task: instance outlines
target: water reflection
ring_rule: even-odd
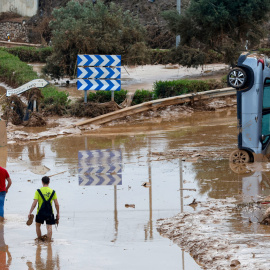
[[[26,264],[28,268],[28,270],[37,270],[35,269],[42,270],[60,270],[60,259],[58,254],[57,253],[54,257],[53,254],[52,247],[52,243],[37,243],[36,256],[35,261],[34,263],[29,261]]]
[[[88,186],[111,185],[122,185],[122,154],[120,150],[106,149],[102,149],[98,150],[94,150],[90,151],[87,150],[78,152],[78,168],[79,186]]]
[[[144,226],[145,236],[145,241],[154,239],[153,238],[153,217],[152,198],[152,177],[151,158],[151,147],[152,146],[148,145],[148,157],[147,161],[148,169],[148,183],[150,183],[146,186],[149,188],[149,220],[147,224],[147,225]]]
[[[4,237],[4,224],[0,224],[0,269],[3,270],[8,270],[12,262],[12,257],[9,251],[9,249],[8,245],[6,245]]]
[[[31,160],[31,165],[36,166],[41,165],[42,161],[45,156],[44,147],[43,147],[39,144],[29,144],[28,146],[27,144],[28,151],[28,155],[30,162]]]
[[[241,180],[238,175],[233,172],[229,167],[229,163],[227,159],[218,160],[214,160],[201,160],[193,164],[193,170],[196,176],[195,179],[198,184],[199,192],[200,195],[207,194],[209,197],[217,199],[225,198],[229,196],[237,195],[241,192],[242,188],[242,184]]]

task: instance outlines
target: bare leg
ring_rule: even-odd
[[[41,223],[36,223],[36,231],[38,239],[41,239]]]
[[[47,233],[48,241],[51,241],[52,237],[52,225],[46,225],[47,229]]]

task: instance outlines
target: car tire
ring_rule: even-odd
[[[227,77],[227,79],[228,85],[234,88],[239,89],[244,87],[246,83],[247,79],[247,77],[246,73],[243,69],[236,67],[238,68],[233,68],[229,73]]]
[[[250,161],[250,157],[247,151],[238,149],[238,150],[233,151],[230,155],[229,160],[230,162],[234,164],[249,163]]]

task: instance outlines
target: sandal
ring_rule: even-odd
[[[33,222],[34,216],[35,215],[31,214],[29,219],[28,219],[26,223],[29,227]]]

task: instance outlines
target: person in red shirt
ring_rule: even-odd
[[[4,221],[4,205],[6,193],[8,193],[8,191],[12,183],[12,182],[10,178],[9,174],[5,168],[0,167],[0,221]],[[7,180],[7,184],[6,186],[6,182]]]

